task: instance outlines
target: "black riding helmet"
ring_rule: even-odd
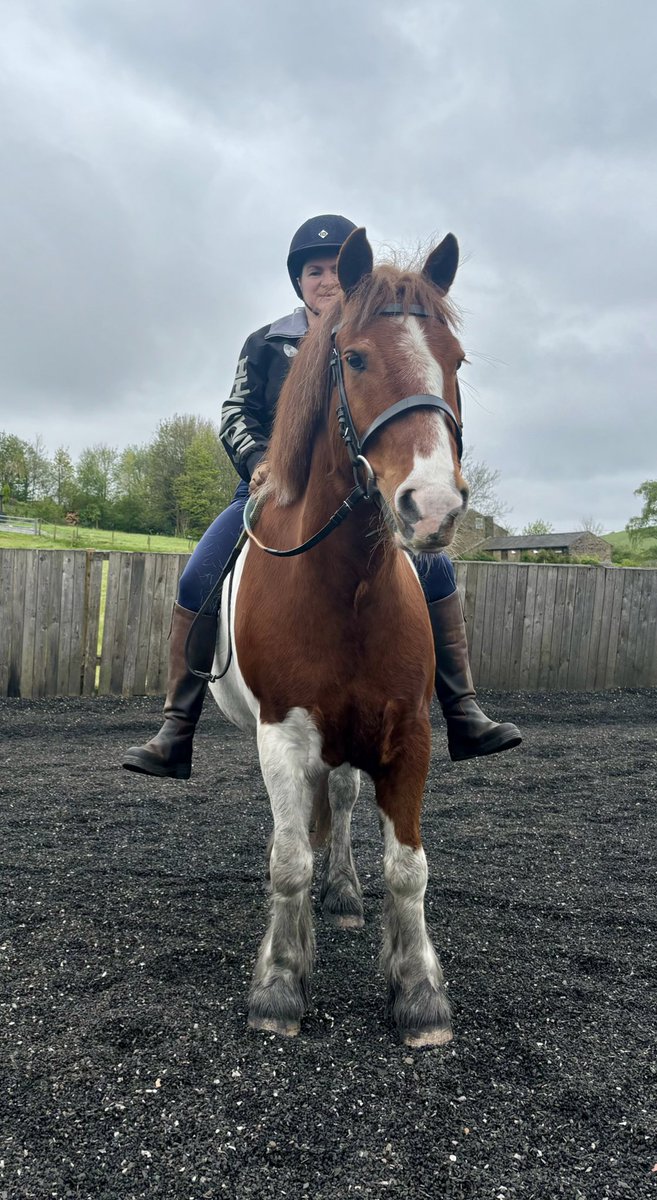
[[[298,280],[305,262],[316,254],[337,254],[351,232],[356,229],[356,225],[343,216],[332,214],[326,214],[311,218],[302,224],[293,236],[287,260],[287,266],[292,285],[299,298],[303,299]]]

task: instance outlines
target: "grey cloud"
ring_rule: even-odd
[[[514,504],[516,521],[593,511],[602,497],[612,523],[622,524],[637,507],[631,491],[649,474],[656,437],[653,349],[657,191],[654,138],[657,93],[651,82],[656,14],[648,0],[624,12],[608,1],[535,5],[372,0],[320,9],[306,3],[229,5],[64,0],[14,9],[0,52],[6,98],[0,110],[1,219],[6,244],[0,287],[0,396],[20,437],[42,430],[49,444],[68,440],[74,449],[99,438],[121,444],[149,436],[158,418],[187,408],[215,417],[245,334],[294,304],[282,265],[291,231],[312,211],[341,211],[366,224],[375,240],[409,243],[454,229],[465,257],[455,291],[466,310],[464,338],[474,363],[467,373],[478,394],[468,402],[467,436],[502,475],[500,491]]]

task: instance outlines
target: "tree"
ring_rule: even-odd
[[[0,495],[4,502],[14,499],[25,500],[28,478],[28,458],[29,448],[28,444],[14,435],[6,434],[3,430],[0,434]]]
[[[37,435],[32,442],[26,445],[26,471],[25,500],[29,501],[43,499],[49,496],[53,485],[53,471],[52,464],[45,450],[45,445],[41,435]]]
[[[511,507],[501,500],[497,492],[500,476],[500,471],[491,468],[483,461],[474,459],[474,447],[470,447],[464,452],[462,464],[463,474],[468,483],[470,491],[469,498],[470,507],[482,515],[492,517],[500,524],[511,511]]]
[[[523,528],[522,533],[524,535],[545,535],[553,532],[553,527],[551,523],[539,518],[529,523]]]
[[[147,489],[148,461],[148,448],[144,446],[129,445],[121,452],[115,465],[114,474],[114,487],[116,496],[145,497]]]
[[[82,451],[77,464],[76,475],[75,507],[79,513],[81,523],[99,525],[107,513],[112,493],[113,474],[118,455],[115,448],[99,443]]]
[[[222,447],[217,428],[211,421],[196,415],[178,415],[161,422],[152,441],[146,445],[130,445],[120,452],[101,442],[83,449],[75,467],[67,447],[59,446],[50,460],[39,435],[31,444],[0,430],[0,508],[12,502],[28,503],[30,511],[49,520],[60,520],[64,512],[76,511],[84,525],[107,525],[132,532],[201,533],[230,501],[238,478]]]
[[[111,508],[111,520],[113,526],[129,532],[145,532],[150,531],[148,497],[148,468],[149,452],[146,446],[131,445],[125,448],[120,455],[114,469],[114,498]]]
[[[233,489],[235,476],[220,445],[217,429],[210,420],[193,415],[183,416],[176,414],[171,419],[161,422],[154,440],[149,447],[147,475],[150,519],[152,527],[165,533],[184,534],[186,519],[181,508],[180,491],[176,486],[177,478],[188,472],[187,453],[198,434],[207,434],[214,439],[217,449],[215,468],[225,480],[231,479]],[[212,514],[212,519],[219,513],[219,507]],[[230,495],[226,489],[221,495]]]
[[[597,521],[590,515],[584,515],[580,520],[581,529],[590,533],[596,536],[602,536],[603,531],[603,527],[602,523]]]
[[[175,481],[174,490],[179,506],[180,523],[184,533],[198,538],[230,501],[234,483],[225,470],[226,458],[215,429],[205,429],[199,430],[185,453],[185,468]]]
[[[68,447],[61,446],[56,449],[52,462],[53,488],[55,501],[62,510],[68,511],[72,510],[75,485],[75,471]]]
[[[633,493],[637,496],[642,496],[644,500],[642,511],[640,515],[632,518],[628,521],[626,528],[631,544],[635,547],[644,537],[657,538],[657,480],[647,480]]]
[[[186,452],[198,429],[198,417],[174,415],[171,419],[160,421],[155,438],[149,445],[147,476],[149,519],[153,528],[168,534],[180,533],[179,523],[180,519],[179,504],[175,491],[175,481],[184,470]]]

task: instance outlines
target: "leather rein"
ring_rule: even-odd
[[[364,453],[366,444],[372,436],[393,419],[414,409],[431,408],[446,413],[454,427],[460,462],[463,450],[461,426],[447,402],[441,397],[431,394],[418,394],[403,398],[386,408],[368,427],[362,436],[358,435],[348,402],[341,356],[335,340],[341,325],[336,325],[332,331],[333,344],[329,366],[329,393],[335,387],[338,393],[339,403],[336,413],[340,435],[347,449],[356,485],[326,524],[314,535],[299,545],[287,550],[279,550],[264,545],[255,535],[253,527],[258,515],[259,505],[257,494],[249,498],[243,514],[243,532],[263,551],[276,557],[293,557],[306,552],[323,540],[346,519],[362,500],[376,501],[379,495],[374,471]],[[392,316],[409,315],[427,318],[431,316],[419,306],[412,305],[406,309],[400,304],[394,304],[380,310],[377,316]],[[361,473],[365,475],[361,483]]]

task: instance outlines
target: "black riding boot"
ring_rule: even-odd
[[[208,684],[189,672],[185,660],[185,646],[189,630],[196,616],[194,612],[181,607],[176,602],[174,606],[169,643],[168,687],[164,708],[164,723],[158,733],[144,745],[130,747],[123,758],[122,766],[128,770],[158,776],[170,776],[180,779],[188,779],[191,774],[192,748],[194,734],[201,712]],[[210,671],[214,657],[217,634],[217,615],[202,615],[197,621],[191,642],[192,660],[197,669]]]
[[[464,618],[458,589],[450,596],[428,604],[436,655],[436,693],[447,724],[449,753],[452,760],[456,761],[508,750],[520,744],[522,737],[517,727],[511,723],[497,723],[489,719],[478,706],[470,668]]]

